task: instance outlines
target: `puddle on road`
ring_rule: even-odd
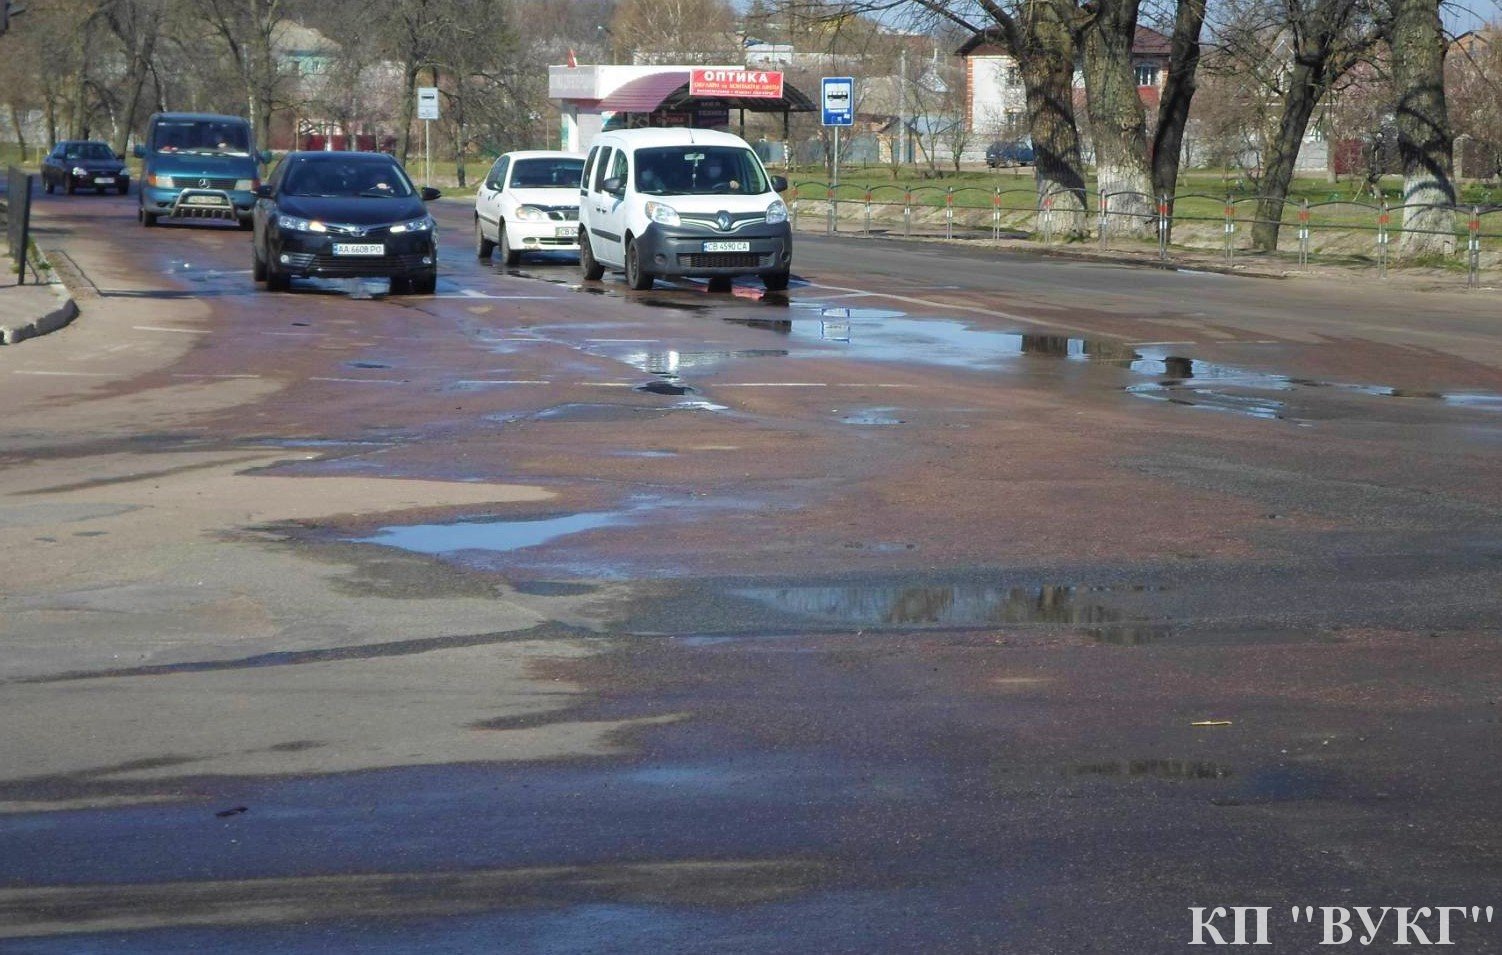
[[[632,391],[663,396],[681,396],[692,393],[694,389],[688,386],[676,383],[672,380],[663,379],[645,383],[634,387]]]
[[[474,550],[494,552],[509,552],[542,545],[565,536],[630,523],[634,515],[644,507],[615,511],[586,512],[534,520],[481,520],[434,524],[388,526],[369,537],[355,538],[353,542],[379,544],[421,554],[438,555]]]
[[[853,412],[842,417],[842,422],[849,424],[872,426],[887,426],[900,425],[905,423],[904,419],[896,417],[897,408],[892,407],[874,407]]]
[[[393,367],[389,364],[372,361],[357,360],[344,363],[348,367],[358,369],[389,369]]]
[[[519,421],[577,422],[588,423],[636,421],[646,417],[661,417],[675,409],[671,407],[642,407],[633,405],[602,403],[565,403],[535,411],[498,413],[484,416],[485,420],[502,424]]]
[[[771,606],[777,610],[824,621],[871,628],[960,627],[1029,624],[1050,624],[1089,628],[1111,628],[1123,643],[1135,620],[1119,609],[1102,602],[1096,596],[1117,592],[1117,588],[1046,585],[1034,587],[1010,587],[975,584],[872,584],[841,586],[750,587],[733,590],[732,594]],[[1138,643],[1164,636],[1166,629],[1148,624],[1140,629]],[[1158,588],[1135,587],[1122,590],[1141,593]]]

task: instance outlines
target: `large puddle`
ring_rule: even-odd
[[[812,621],[874,629],[957,628],[1029,624],[1049,624],[1084,630],[1106,643],[1143,643],[1166,635],[1166,628],[1130,614],[1109,602],[1108,595],[1120,592],[1141,594],[1158,589],[1141,586],[1118,588],[1050,584],[1031,587],[960,583],[884,583],[829,586],[745,587],[730,593]]]
[[[634,513],[642,508],[614,511],[586,512],[535,520],[481,520],[431,524],[387,526],[370,537],[354,539],[358,543],[373,543],[429,555],[439,555],[470,551],[507,552],[543,545],[559,538],[592,530],[630,523]]]

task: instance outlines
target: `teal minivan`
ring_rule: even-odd
[[[135,155],[144,160],[140,181],[138,219],[146,227],[155,226],[159,218],[234,221],[247,230],[251,228],[255,191],[260,185],[259,163],[270,160],[270,154],[255,151],[250,125],[245,119],[225,115],[190,113],[156,113],[150,119],[144,144],[135,147]]]

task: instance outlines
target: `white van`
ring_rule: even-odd
[[[607,269],[624,270],[628,285],[640,291],[651,287],[655,277],[708,277],[713,290],[727,291],[735,275],[758,275],[769,290],[786,290],[790,277],[792,238],[787,207],[777,194],[788,187],[785,178],[769,176],[753,150],[741,138],[727,133],[685,128],[655,128],[607,132],[596,138],[589,153],[580,189],[580,264],[585,280],[598,280]]]

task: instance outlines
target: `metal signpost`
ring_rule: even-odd
[[[839,166],[839,128],[853,126],[854,116],[854,81],[852,77],[824,77],[822,81],[822,122],[824,126],[834,127],[834,158],[832,178],[832,185],[838,186]]]
[[[439,104],[438,89],[434,87],[418,87],[417,92],[417,112],[418,118],[424,121],[425,185],[431,185],[432,180],[431,175],[430,122],[439,118]]]

